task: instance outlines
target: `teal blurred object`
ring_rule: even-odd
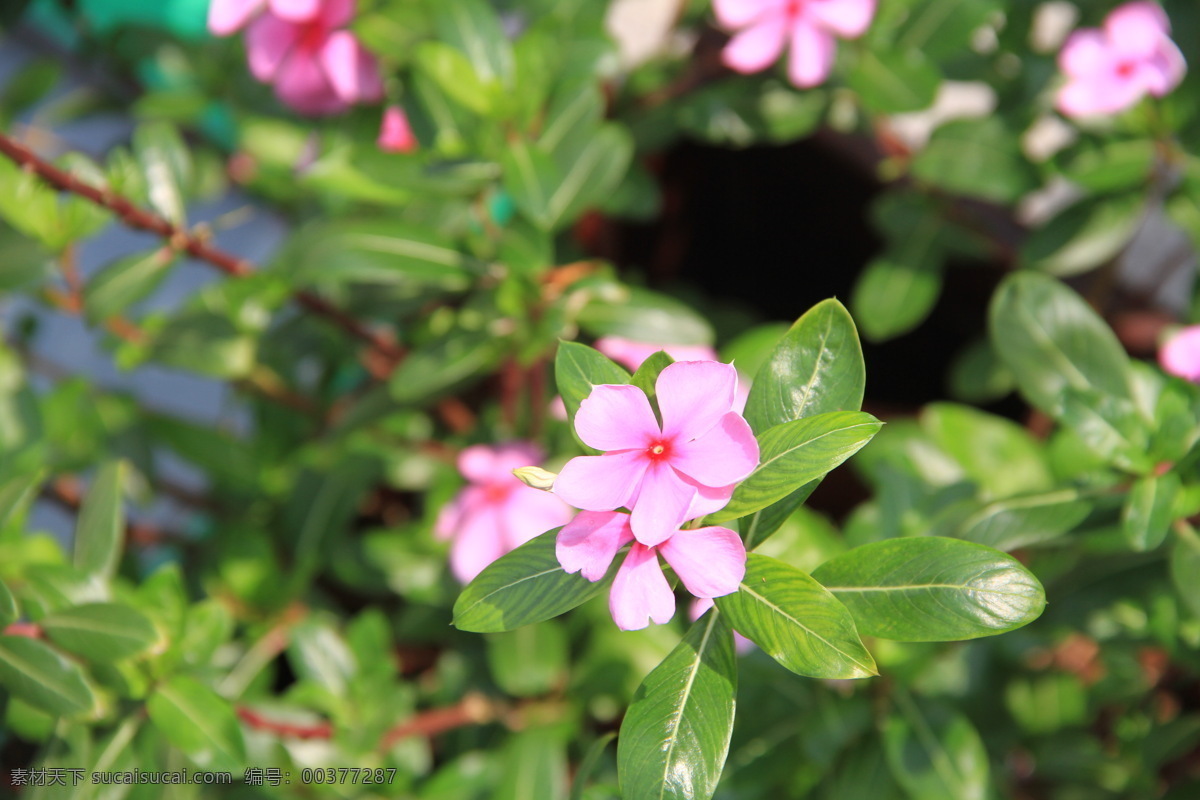
[[[208,37],[207,24],[208,0],[76,0],[77,12],[95,32],[104,34],[129,26],[153,27],[163,29],[181,38],[194,40]],[[29,13],[30,20],[65,45],[72,46],[79,41],[70,16],[57,0],[36,0]]]
[[[489,215],[498,226],[505,226],[512,218],[516,211],[516,207],[512,197],[506,191],[498,190],[489,197],[488,204]]]

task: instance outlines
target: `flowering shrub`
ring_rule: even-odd
[[[1200,108],[1196,92],[1200,15],[1190,0],[1025,3],[1012,0],[724,0],[701,2],[535,0],[38,0],[0,3],[0,297],[0,793],[27,798],[411,798],[415,800],[1190,799],[1200,796],[1200,369],[1195,251],[1200,239]]]

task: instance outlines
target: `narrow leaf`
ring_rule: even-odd
[[[979,544],[941,537],[918,537],[886,540],[860,546],[821,565],[812,575],[847,606],[863,634],[903,641],[954,641],[998,634],[1023,626],[1037,618],[1045,607],[1045,593],[1038,579],[1012,557]]]
[[[80,511],[75,534],[74,563],[79,569],[107,578],[115,573],[122,549],[124,532],[124,513],[122,503],[122,491],[124,480],[124,465],[120,462],[109,462],[100,468],[90,488]]]
[[[1080,497],[1077,490],[1065,489],[1059,491],[1008,498],[987,504],[963,522],[956,535],[960,538],[1005,551],[1053,540],[1071,531],[1090,513],[1091,505]]]
[[[79,666],[56,652],[43,642],[25,637],[0,635],[0,682],[12,696],[54,716],[76,716],[92,709],[94,698]]]
[[[48,638],[63,649],[97,662],[115,661],[135,655],[145,650],[157,640],[157,633],[151,621],[135,608],[111,603],[92,603],[60,611],[43,618],[41,624]]]
[[[1164,541],[1174,517],[1174,503],[1181,486],[1180,479],[1177,473],[1169,472],[1159,476],[1150,475],[1137,480],[1127,497],[1122,516],[1122,530],[1126,539],[1135,550],[1143,551],[1155,549]]]
[[[894,775],[911,800],[930,800],[943,798],[957,800],[985,800],[988,795],[989,760],[980,736],[965,716],[923,703],[920,707],[903,692],[897,692],[901,713],[890,716],[884,725],[884,741],[886,757]]]
[[[0,580],[0,630],[17,621],[20,615],[20,610],[15,598],[5,583]]]
[[[167,740],[184,753],[203,769],[226,771],[239,771],[245,768],[245,746],[238,720],[230,703],[196,680],[184,675],[177,675],[158,687],[147,702],[147,711],[151,720]]]

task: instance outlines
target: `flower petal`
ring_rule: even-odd
[[[805,20],[799,20],[792,26],[788,70],[789,80],[799,88],[808,88],[821,84],[828,76],[834,62],[835,48],[835,41],[832,35]]]
[[[1166,38],[1170,28],[1169,20],[1161,7],[1152,2],[1129,2],[1112,11],[1105,20],[1104,29],[1115,55],[1124,58],[1146,59],[1152,57],[1162,39]]]
[[[1112,70],[1117,60],[1111,51],[1102,32],[1096,29],[1082,29],[1074,32],[1068,37],[1058,56],[1058,64],[1063,73],[1072,77],[1088,77]]]
[[[663,435],[677,441],[694,439],[702,435],[719,422],[725,414],[731,411],[735,396],[737,373],[732,365],[711,361],[695,361],[672,363],[661,372],[656,382],[656,394],[663,421]]]
[[[1195,382],[1200,382],[1200,326],[1191,326],[1181,330],[1163,344],[1158,355],[1160,364],[1167,373]]]
[[[334,91],[318,59],[297,49],[281,65],[274,79],[276,93],[280,100],[302,114],[317,115],[339,112],[349,107]]]
[[[724,508],[730,500],[738,484],[732,484],[722,487],[713,487],[703,486],[691,480],[685,475],[679,476],[697,491],[685,515],[685,521],[699,518]]]
[[[703,598],[718,597],[736,592],[745,574],[746,552],[742,539],[732,530],[721,527],[706,527],[685,531],[681,531],[659,546],[659,550],[691,594]]]
[[[273,14],[287,21],[295,23],[301,23],[310,21],[322,10],[321,0],[268,0],[270,9]]]
[[[1155,55],[1148,64],[1156,73],[1152,79],[1147,82],[1149,92],[1156,96],[1163,96],[1178,85],[1186,72],[1186,61],[1177,46],[1171,40],[1164,37]]]
[[[665,351],[674,361],[717,360],[717,353],[712,347],[704,345],[680,345],[643,342],[617,337],[610,336],[598,339],[594,345],[597,350],[611,359],[633,370],[638,369],[647,358],[660,351]]]
[[[596,512],[582,511],[559,532],[556,542],[556,555],[560,564],[567,573],[579,572],[588,580],[594,582],[603,578],[620,547],[634,539],[629,523],[629,515],[618,512]]]
[[[739,482],[751,474],[759,462],[759,447],[750,426],[739,414],[731,411],[721,417],[720,421],[699,438],[689,442],[678,442],[674,444],[670,461],[671,467],[705,486],[720,487]]]
[[[638,630],[646,627],[649,619],[658,624],[665,624],[673,617],[675,609],[675,598],[658,563],[655,551],[635,542],[618,571],[612,586],[609,599],[610,611],[617,626],[623,630]]]
[[[331,29],[343,27],[353,19],[355,12],[356,0],[321,0],[320,16],[322,24],[327,28]]]
[[[465,509],[470,507],[469,497],[471,491],[479,491],[468,488],[459,492],[452,501],[443,506],[438,514],[434,525],[433,532],[438,539],[448,539],[452,538],[460,526]]]
[[[574,511],[559,498],[550,493],[522,485],[517,487],[500,503],[501,535],[506,551],[514,549],[539,535],[569,522]]]
[[[648,546],[656,545],[667,539],[676,532],[685,519],[696,490],[688,484],[665,462],[659,461],[650,463],[642,479],[637,496],[633,499],[631,523],[634,534],[639,542]]]
[[[1056,101],[1057,108],[1063,113],[1070,116],[1084,116],[1100,114],[1111,114],[1121,111],[1137,102],[1145,94],[1141,81],[1118,77],[1114,74],[1087,79],[1077,79],[1069,82],[1060,89]]]
[[[786,24],[784,15],[777,13],[762,16],[752,25],[734,36],[722,51],[722,61],[733,70],[743,73],[752,73],[761,71],[772,65],[782,53],[786,35]]]
[[[560,472],[554,484],[554,493],[572,506],[591,511],[611,511],[623,506],[629,507],[645,472],[648,462],[642,451],[624,451],[598,456],[580,456],[569,461]]]
[[[217,36],[228,36],[240,29],[245,25],[262,4],[263,0],[212,0],[208,10],[207,22],[209,31]]]
[[[385,152],[402,153],[409,153],[418,149],[419,143],[412,131],[410,124],[403,110],[397,106],[390,106],[385,109],[381,122],[381,128],[376,143],[380,150]]]
[[[876,5],[875,0],[809,0],[804,12],[826,29],[835,33],[842,38],[855,38],[863,34],[869,26],[875,13]]]
[[[474,483],[505,483],[516,479],[511,473],[513,469],[524,466],[536,465],[542,461],[544,454],[540,447],[531,443],[518,441],[505,443],[496,446],[476,445],[465,448],[458,457],[457,464],[460,473],[468,480]]]
[[[732,29],[745,27],[768,12],[777,11],[782,4],[779,0],[714,0],[713,9],[718,20],[722,26]]]
[[[269,13],[265,13],[253,21],[247,30],[245,41],[249,66],[252,73],[260,82],[273,82],[283,63],[296,44],[300,33],[299,28]]]
[[[661,432],[646,395],[640,388],[629,385],[605,385],[596,385],[589,396],[583,400],[575,418],[575,430],[584,443],[599,450],[607,451],[646,448],[649,438],[660,436]]]
[[[343,102],[351,104],[363,101],[371,102],[382,97],[382,84],[375,59],[361,45],[353,34],[347,31],[336,31],[331,33],[319,52],[318,57],[334,91]]]
[[[499,532],[496,512],[494,508],[486,506],[468,511],[464,517],[451,547],[450,564],[453,573],[462,583],[467,583],[474,579],[482,570],[506,552]]]

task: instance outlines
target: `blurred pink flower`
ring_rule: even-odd
[[[722,527],[708,527],[691,530],[676,530],[656,545],[647,547],[634,539],[630,515],[620,512],[596,512],[582,511],[559,532],[555,554],[567,573],[579,572],[587,579],[594,582],[603,578],[620,547],[632,542],[632,546],[618,570],[610,592],[609,607],[615,623],[624,631],[645,628],[650,620],[660,625],[668,622],[675,613],[675,598],[656,557],[661,554],[690,593],[699,598],[719,597],[737,591],[745,572],[746,552],[738,533]]]
[[[1193,382],[1200,383],[1200,324],[1182,328],[1163,343],[1158,354],[1160,364],[1166,372]]]
[[[383,88],[376,61],[349,31],[341,30],[353,18],[356,0],[214,0],[209,10],[209,28],[216,35],[228,35],[248,24],[246,35],[247,56],[251,72],[260,81],[273,84],[279,99],[301,113],[312,115],[338,113],[359,102],[375,102],[383,97]]]
[[[1166,13],[1154,3],[1137,0],[1118,7],[1108,15],[1102,29],[1090,28],[1077,30],[1068,38],[1058,57],[1059,67],[1068,78],[1057,96],[1057,107],[1063,113],[1070,116],[1116,113],[1130,107],[1148,93],[1157,97],[1165,95],[1179,83],[1186,69],[1185,59],[1169,37],[1170,25]]]
[[[694,621],[711,609],[714,605],[714,601],[710,598],[696,598],[692,603],[689,610],[689,618]],[[735,631],[733,632],[735,649],[738,654],[745,654],[753,650],[756,646],[753,642]]]
[[[717,361],[719,357],[715,349],[707,345],[690,345],[658,344],[610,336],[598,339],[594,345],[597,350],[611,359],[635,371],[654,353],[663,351],[676,361],[701,361],[708,360]],[[749,381],[739,375],[733,409],[739,413],[744,411],[749,389]],[[562,419],[566,419],[565,410]]]
[[[438,515],[433,532],[440,538],[453,538],[450,560],[452,571],[460,581],[469,582],[490,563],[511,550],[544,532],[567,523],[572,517],[572,510],[553,494],[526,486],[510,473],[513,469],[539,463],[543,457],[541,450],[531,443],[514,442],[495,446],[476,445],[463,450],[458,459],[459,472],[470,482]]]
[[[377,146],[385,152],[408,153],[416,150],[419,144],[412,131],[404,111],[399,106],[388,106],[385,110],[383,115],[380,133],[377,140]]]
[[[714,9],[719,22],[729,30],[739,30],[723,51],[723,61],[737,72],[752,73],[766,69],[780,57],[786,44],[790,43],[788,77],[795,86],[805,88],[816,86],[827,78],[834,62],[837,38],[856,38],[866,31],[875,13],[876,0],[714,0]]]
[[[656,397],[663,421],[660,427],[645,392],[633,385],[598,385],[582,403],[574,421],[578,437],[589,446],[606,452],[599,456],[580,456],[569,461],[558,475],[553,491],[573,506],[590,511],[612,511],[622,507],[632,509],[631,525],[638,542],[649,547],[664,542],[685,522],[724,507],[732,495],[735,484],[749,475],[759,463],[758,443],[744,417],[732,410],[738,377],[733,366],[711,361],[684,362],[668,365],[656,380]]]

